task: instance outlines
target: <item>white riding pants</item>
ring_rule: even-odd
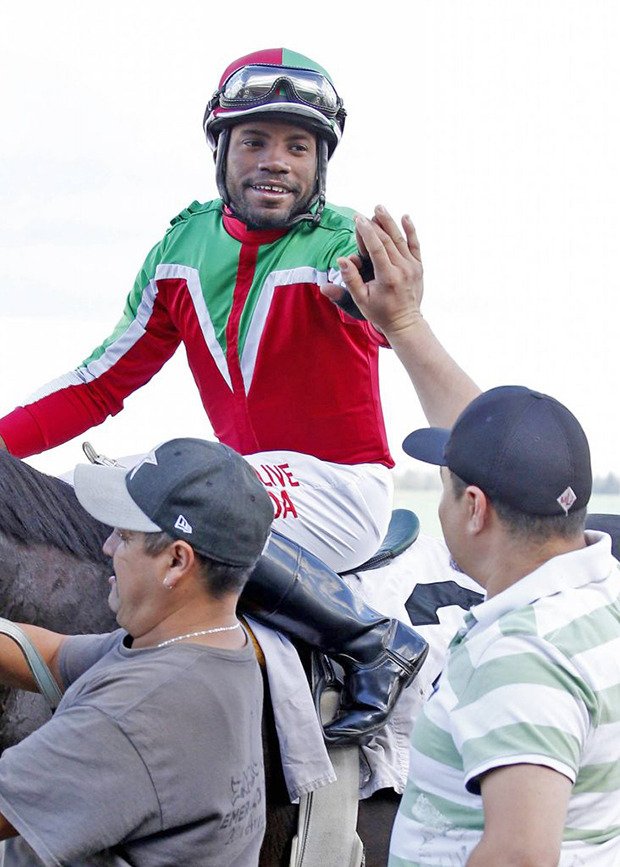
[[[268,451],[244,457],[254,468],[270,497],[274,508],[273,529],[310,551],[337,572],[351,569],[361,564],[376,552],[385,535],[391,515],[393,494],[392,473],[385,466],[377,464],[343,465],[320,460],[310,455],[288,451]]]

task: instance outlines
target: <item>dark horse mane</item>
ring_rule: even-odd
[[[98,563],[105,563],[108,558],[102,553],[102,544],[111,530],[90,516],[80,505],[70,484],[40,472],[2,450],[0,454],[0,529],[8,536],[22,544],[43,544],[79,558]]]

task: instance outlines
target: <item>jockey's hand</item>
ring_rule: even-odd
[[[356,216],[356,231],[359,250],[363,256],[368,255],[374,270],[374,276],[365,281],[360,271],[362,260],[356,255],[339,258],[338,262],[345,285],[362,314],[389,338],[410,328],[421,316],[420,308],[423,292],[423,273],[419,244],[413,223],[409,215],[402,218],[403,235],[393,218],[383,206],[378,206],[371,221],[361,216]],[[342,288],[329,283],[320,290],[333,301],[337,301],[342,293]]]

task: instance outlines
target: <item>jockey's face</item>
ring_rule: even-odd
[[[252,228],[285,228],[293,217],[306,211],[315,189],[317,170],[317,149],[315,136],[303,128],[292,124],[272,121],[247,121],[231,128],[226,167],[226,185],[232,208],[237,216]]]
[[[111,588],[108,599],[109,606],[116,616],[118,624],[125,629],[136,639],[155,627],[161,618],[162,605],[166,597],[166,591],[162,584],[169,561],[167,549],[155,556],[146,553],[144,549],[144,533],[115,529],[105,542],[103,550],[107,555],[112,557],[115,574],[109,579]]]

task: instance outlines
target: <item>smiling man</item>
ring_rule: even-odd
[[[247,225],[263,228],[284,228],[305,211],[313,193],[316,176],[317,154],[316,137],[311,133],[297,126],[276,121],[238,125],[231,130],[226,181],[231,208]]]
[[[15,456],[24,457],[62,443],[121,410],[126,396],[150,380],[182,342],[204,406],[218,439],[245,456],[265,485],[274,509],[274,530],[308,550],[337,572],[353,569],[374,554],[386,532],[392,508],[392,461],[387,442],[378,387],[378,351],[387,341],[351,304],[346,311],[323,294],[326,285],[344,286],[338,263],[358,250],[353,212],[325,203],[326,167],[341,138],[345,121],[345,108],[327,72],[311,59],[285,49],[269,49],[236,59],[224,72],[204,116],[204,132],[214,153],[219,199],[202,204],[194,202],[174,219],[163,240],[150,251],[127,299],[124,314],[111,335],[77,369],[53,381],[0,421],[0,439]],[[367,611],[362,616],[351,600],[344,601],[342,581],[328,569],[314,569],[303,575],[308,592],[304,611],[287,611],[287,629],[308,642],[332,646],[334,635],[351,635],[339,649],[354,677],[348,682],[346,705],[328,732],[333,739],[356,738],[380,728],[404,684],[412,679],[423,657],[423,644],[412,630]],[[470,380],[452,363],[444,364],[446,355],[428,330],[420,341],[413,341],[412,376],[430,422],[450,424],[472,395]],[[384,215],[376,218],[387,227],[384,255],[361,273],[379,286],[411,279],[412,253]],[[299,555],[272,551],[284,573]],[[267,588],[276,580],[273,574],[264,574]],[[370,676],[368,663],[377,663]]]

